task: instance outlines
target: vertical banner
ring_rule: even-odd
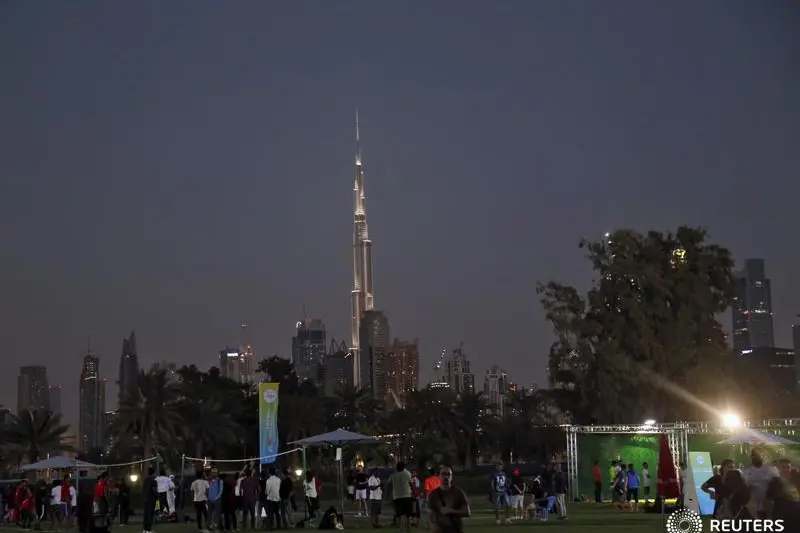
[[[261,464],[268,464],[274,463],[279,449],[279,440],[277,423],[279,391],[279,383],[267,383],[263,382],[259,384],[259,433]]]

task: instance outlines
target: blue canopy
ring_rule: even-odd
[[[770,434],[765,432],[752,429],[744,429],[738,433],[718,443],[718,444],[739,445],[766,446],[788,446],[800,444],[796,442],[777,435]]]
[[[90,468],[97,467],[97,465],[63,456],[55,456],[42,460],[35,463],[26,465],[21,467],[21,470],[26,471],[37,471],[55,469],[72,469],[80,467]]]
[[[341,447],[347,444],[353,444],[372,443],[379,444],[380,442],[376,437],[368,436],[345,430],[340,428],[334,431],[301,439],[288,444],[291,444],[308,447],[309,446],[334,446]]]

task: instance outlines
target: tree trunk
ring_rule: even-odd
[[[464,450],[465,454],[464,461],[464,468],[466,472],[472,469],[474,460],[472,446],[472,438],[468,437],[465,441]]]

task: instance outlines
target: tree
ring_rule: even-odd
[[[175,438],[182,421],[180,410],[182,391],[177,381],[169,370],[159,365],[155,365],[148,371],[141,371],[137,379],[135,390],[121,402],[115,424],[116,435],[132,435],[138,442],[143,458],[153,457],[156,447],[166,445]]]
[[[549,366],[551,382],[559,409],[569,412],[578,423],[628,423],[648,418],[663,420],[686,419],[686,412],[695,412],[696,406],[687,408],[686,402],[699,390],[691,378],[693,372],[709,361],[720,361],[730,355],[721,327],[715,317],[729,307],[733,297],[733,262],[729,250],[706,242],[707,234],[701,229],[680,227],[675,234],[652,231],[642,234],[629,230],[620,230],[598,242],[581,242],[597,276],[586,296],[582,298],[575,288],[552,282],[540,284],[538,289],[547,319],[552,325],[557,338],[551,347]]]
[[[64,444],[64,437],[70,426],[62,423],[60,414],[47,410],[24,410],[12,416],[11,422],[5,429],[4,442],[18,446],[29,463],[36,463],[43,454],[67,451],[72,451],[71,446]]]

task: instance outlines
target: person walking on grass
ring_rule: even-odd
[[[560,463],[554,463],[553,486],[553,490],[555,495],[558,515],[558,520],[565,520],[567,517],[566,497],[567,487],[567,482],[566,477],[562,470]]]
[[[428,516],[430,528],[433,533],[464,533],[463,519],[471,516],[469,501],[463,490],[453,485],[453,473],[452,468],[444,466],[440,470],[441,485],[430,493],[428,504]]]
[[[634,468],[634,463],[629,463],[626,475],[627,501],[630,510],[634,512],[638,510],[639,494],[639,477]]]
[[[509,485],[507,476],[503,469],[503,464],[499,462],[496,465],[496,471],[492,474],[490,482],[490,492],[494,509],[496,524],[500,525],[503,521],[507,524],[511,523],[510,514],[510,505],[508,493]],[[504,510],[505,515],[503,520],[500,519],[500,510]]]
[[[413,516],[414,510],[412,494],[412,479],[411,474],[406,468],[404,462],[399,461],[396,466],[396,470],[390,477],[387,483],[391,488],[391,492],[393,500],[395,517],[398,520],[401,531],[408,533],[410,526],[410,521]]]
[[[208,521],[208,502],[209,484],[202,471],[198,471],[195,479],[191,485],[190,490],[193,496],[194,507],[196,514],[197,529],[203,533],[207,533]]]

